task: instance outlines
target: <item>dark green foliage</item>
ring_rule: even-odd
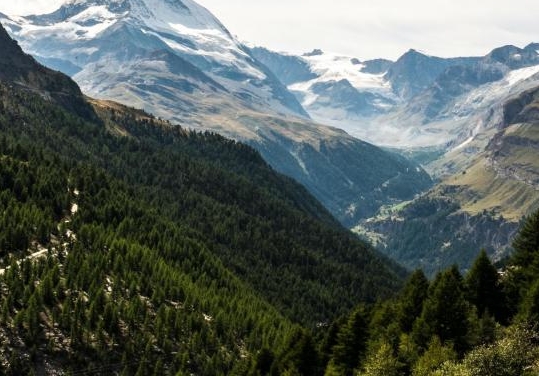
[[[527,269],[527,271],[530,276],[537,277],[539,270],[539,211],[530,216],[524,223],[513,243],[514,253],[511,260],[511,264],[515,266],[519,266]]]
[[[539,279],[538,278],[534,284],[531,287],[528,292],[525,296],[521,304],[519,315],[519,319],[523,321],[532,325],[539,325]]]
[[[355,311],[346,320],[339,320],[328,328],[325,341],[321,341],[322,357],[326,366],[326,376],[350,374],[365,375],[410,375],[417,376],[444,375],[451,376],[474,375],[536,375],[539,371],[539,352],[537,326],[539,319],[539,276],[534,270],[534,262],[526,265],[508,261],[506,269],[498,273],[483,250],[478,256],[472,268],[463,279],[456,266],[438,274],[430,284],[421,271],[417,271],[412,274],[399,295],[393,299],[375,304],[371,309],[370,320],[364,331],[366,335],[363,341],[355,342],[353,336],[342,334],[350,332],[350,323],[358,317]],[[521,246],[518,251],[533,256],[533,239],[536,235],[532,225],[524,225],[519,237]],[[333,344],[334,352],[328,355],[328,344]],[[516,292],[509,300],[507,293]]]
[[[429,281],[421,270],[416,270],[409,278],[402,291],[399,296],[397,308],[397,316],[399,325],[402,332],[410,333],[413,327],[414,322],[420,315],[423,309],[423,304],[428,295]]]
[[[320,373],[320,361],[318,351],[313,339],[309,333],[302,329],[296,329],[290,336],[279,360],[275,368],[278,374],[283,374],[284,372],[288,372],[292,374],[308,376],[309,375],[315,375]]]
[[[533,295],[532,291],[539,278],[539,210],[528,218],[522,225],[520,231],[513,242],[514,253],[507,263],[507,273],[504,283],[504,292],[507,298],[507,309],[511,315],[515,315],[520,311],[520,317],[527,317],[529,309],[533,304]],[[527,307],[523,308],[524,303]]]
[[[370,319],[368,310],[364,307],[360,306],[350,315],[348,320],[341,328],[337,336],[336,344],[333,346],[332,353],[331,367],[343,375],[352,375],[353,371],[364,357],[367,347],[369,324]]]
[[[275,360],[275,356],[272,351],[266,348],[262,348],[256,356],[254,360],[253,365],[249,373],[251,375],[267,375],[271,373],[272,366]]]
[[[518,269],[515,277],[522,280],[528,284],[531,284],[539,275],[539,210],[525,221],[519,233],[516,237],[513,243],[514,253],[511,258],[510,265]]]
[[[425,347],[432,336],[438,336],[443,344],[452,343],[456,351],[461,353],[468,349],[469,345],[467,335],[470,328],[469,317],[470,308],[469,304],[465,299],[463,280],[456,265],[436,277],[429,289],[427,298],[424,303],[423,309],[420,317],[414,325],[414,337],[420,346]]]
[[[52,361],[58,368],[75,372],[96,369],[103,372],[223,375],[250,369],[251,357],[262,348],[272,348],[274,369],[308,374],[319,355],[308,332],[290,337],[292,320],[313,327],[348,311],[359,299],[373,302],[381,296],[389,296],[400,284],[404,271],[383,258],[339,225],[307,191],[292,180],[275,173],[252,148],[215,135],[190,132],[152,118],[139,111],[96,104],[96,113],[82,117],[65,102],[46,101],[37,93],[15,85],[0,83],[0,253],[0,268],[7,270],[0,278],[1,336],[14,339],[12,344],[3,344],[1,354],[13,354],[13,364],[24,358],[29,370]],[[38,250],[39,257],[16,263]]]
[[[474,263],[470,271],[466,274],[465,283],[467,300],[477,308],[478,315],[481,316],[485,313],[497,313],[497,319],[500,321],[505,320],[503,309],[505,305],[503,295],[501,290],[498,272],[483,249]]]
[[[18,115],[7,112],[2,123],[6,134],[14,133],[15,139],[30,143],[36,139],[43,148],[42,154],[66,156],[72,161],[80,161],[102,169],[110,177],[124,182],[131,190],[127,195],[134,195],[162,216],[187,228],[217,256],[229,270],[247,282],[290,317],[309,325],[327,321],[344,312],[358,300],[375,301],[379,296],[388,295],[398,286],[402,271],[397,267],[387,267],[388,262],[337,224],[326,211],[300,186],[289,179],[274,173],[251,148],[212,134],[189,133],[147,117],[137,120],[142,114],[101,109],[100,115],[109,128],[121,129],[132,137],[113,137],[102,124],[87,122],[59,108],[43,102],[31,95],[3,88],[7,108],[17,108]],[[109,204],[103,211],[81,210],[80,221],[102,221],[110,226],[129,231],[138,224],[123,219],[116,204]],[[101,188],[93,184],[81,191],[81,208],[87,198],[89,207]],[[155,245],[155,233],[146,227],[138,229],[146,236],[145,244]],[[17,134],[18,128],[8,126],[20,116],[28,126],[23,133]],[[70,184],[72,188],[84,184],[73,179]],[[293,295],[283,295],[284,286]],[[68,194],[64,184],[63,192]]]
[[[406,267],[413,269],[421,267],[429,278],[433,278],[435,274],[456,263],[461,270],[469,269],[474,261],[477,250],[484,248],[486,244],[493,244],[492,237],[494,233],[501,244],[510,242],[518,226],[508,222],[491,212],[483,212],[473,216],[461,211],[458,202],[449,198],[453,193],[450,187],[442,187],[448,190],[447,194],[443,191],[438,195],[428,195],[415,200],[397,213],[400,219],[389,218],[371,222],[365,225],[368,230],[384,234],[388,240],[383,252]],[[492,247],[487,247],[486,252],[491,255],[498,251]]]

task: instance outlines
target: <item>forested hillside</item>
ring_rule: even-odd
[[[106,102],[89,101],[75,91],[65,91],[63,87],[34,85],[53,73],[36,65],[16,47],[11,50],[24,65],[15,81],[3,76],[0,85],[0,286],[1,324],[0,368],[5,374],[21,375],[35,372],[75,374],[224,374],[248,372],[263,348],[272,349],[272,354],[287,354],[290,347],[310,336],[293,326],[299,324],[312,328],[326,324],[347,311],[358,301],[372,302],[391,295],[400,285],[405,272],[370,248],[339,225],[322,206],[297,183],[274,172],[252,148],[218,136],[188,132],[142,112]],[[1,43],[13,43],[3,37]]]
[[[374,304],[361,304],[320,332],[315,340],[304,334],[288,351],[287,356],[265,352],[263,357],[259,357],[253,367],[263,375],[291,374],[295,375],[356,376],[532,376],[539,375],[539,211],[524,223],[514,243],[515,253],[500,270],[492,264],[484,251],[480,252],[471,269],[466,275],[461,275],[456,266],[439,273],[430,282],[420,269],[412,274],[399,294],[394,298]]]
[[[318,359],[319,368],[316,374],[325,375],[394,376],[404,375],[425,376],[514,376],[518,375],[531,376],[539,374],[539,241],[539,211],[524,223],[513,245],[515,252],[505,266],[498,270],[491,262],[484,251],[480,252],[468,274],[461,275],[456,266],[437,274],[430,282],[420,270],[413,273],[397,297],[374,305],[361,304],[348,315],[335,322],[320,341],[319,352],[313,358]]]

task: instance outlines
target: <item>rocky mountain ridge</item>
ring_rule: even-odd
[[[502,102],[539,82],[539,50],[531,44],[523,48],[505,46],[495,49],[483,57],[439,58],[411,49],[395,62],[380,59],[374,63],[378,69],[371,68],[373,61],[362,62],[356,58],[321,52],[314,55],[295,56],[273,52],[260,47],[251,49],[256,57],[278,75],[288,70],[287,63],[293,61],[296,67],[301,66],[301,76],[287,78],[284,82],[298,98],[311,117],[321,122],[345,129],[348,133],[378,145],[403,149],[428,148],[435,147],[445,151],[465,141],[474,133],[477,119],[473,119],[488,100],[492,99],[487,106],[492,106],[495,101]],[[534,81],[528,86],[522,85],[522,81]]]

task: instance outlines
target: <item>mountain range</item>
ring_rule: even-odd
[[[342,128],[351,134],[375,144],[398,148],[435,147],[444,149],[449,145],[455,146],[468,139],[474,128],[463,123],[471,123],[470,117],[476,114],[481,106],[489,106],[536,84],[539,71],[539,48],[533,43],[522,49],[514,46],[499,47],[483,57],[441,58],[427,55],[416,50],[411,49],[394,62],[382,59],[361,62],[357,58],[328,53],[319,50],[299,56],[273,52],[261,47],[255,47],[251,49],[254,56],[270,68],[295,95],[313,119]]]
[[[411,198],[431,186],[431,180],[419,165],[350,136],[341,130],[313,122],[296,99],[270,70],[256,59],[209,11],[192,1],[138,0],[89,1],[67,1],[58,11],[46,15],[19,17],[5,17],[1,20],[13,37],[39,61],[72,76],[86,94],[99,98],[113,100],[139,108],[192,129],[213,131],[249,144],[256,148],[275,169],[294,178],[306,186],[343,224],[350,225],[373,214],[380,206]]]
[[[431,274],[457,263],[463,270],[470,266],[475,256],[472,250],[484,247],[494,259],[501,260],[511,252],[511,242],[522,218],[534,212],[539,206],[539,186],[533,177],[539,172],[536,155],[534,129],[537,123],[529,109],[521,118],[514,114],[529,105],[533,110],[533,94],[539,86],[539,50],[534,42],[526,47],[503,46],[482,57],[439,58],[411,49],[394,62],[382,59],[362,62],[358,58],[345,57],[317,50],[300,56],[278,53],[259,47],[252,48],[253,54],[277,74],[296,96],[313,119],[342,128],[351,134],[399,152],[420,163],[436,182],[432,189],[413,200],[383,207],[373,217],[360,220],[353,230],[373,241],[390,256],[410,268],[420,267]],[[511,132],[518,134],[518,148],[514,143]]]
[[[472,249],[485,248],[495,260],[502,260],[512,253],[512,241],[523,218],[539,209],[539,192],[538,125],[539,87],[518,94],[502,104],[500,124],[492,131],[492,136],[482,135],[480,140],[484,145],[467,154],[453,150],[447,158],[460,168],[460,172],[444,176],[434,188],[417,199],[386,210],[359,225],[357,230],[381,241],[380,247],[386,249],[387,253],[409,267],[420,266],[432,274],[450,264],[457,264],[466,269],[473,261]],[[421,229],[429,228],[427,237]]]
[[[341,223],[378,244],[385,252],[411,268],[422,266],[434,272],[456,261],[463,269],[470,265],[476,248],[486,248],[497,260],[510,252],[510,243],[519,221],[537,207],[536,185],[521,179],[512,180],[512,189],[522,193],[519,205],[512,204],[509,193],[491,189],[491,179],[511,180],[507,171],[526,171],[527,176],[536,172],[531,148],[520,149],[521,158],[497,157],[498,166],[490,163],[494,140],[500,140],[506,119],[506,105],[516,97],[539,86],[539,47],[533,43],[523,48],[502,46],[481,57],[439,58],[411,49],[395,61],[380,59],[366,61],[316,50],[298,56],[243,45],[207,10],[192,1],[140,0],[71,0],[51,14],[22,17],[0,16],[1,20],[14,38],[39,61],[72,76],[86,94],[106,100],[113,100],[142,109],[192,129],[213,131],[253,146],[272,167],[302,183]],[[427,216],[420,223],[443,235],[426,241],[418,227],[405,228],[419,211]],[[447,214],[438,219],[437,210]],[[471,181],[474,176],[485,177]]]
[[[107,98],[91,98],[67,75],[46,67],[25,52],[0,24],[0,319],[0,375],[214,375],[219,376],[328,375],[534,375],[538,373],[539,250],[539,91],[533,48],[503,47],[483,58],[438,59],[410,51],[399,64],[382,59],[365,62],[326,55],[318,49],[299,57],[243,47],[207,10],[188,0],[70,0],[54,14],[22,18],[0,16],[13,33],[20,33],[30,45],[55,44],[66,56],[55,55],[55,48],[36,57],[61,66],[90,86],[127,98],[139,96],[141,106],[155,106],[193,124],[190,128]],[[324,104],[344,99],[355,90],[345,74],[367,82],[373,74],[384,87],[349,106],[370,105],[372,119],[412,114],[429,126],[441,121],[454,131],[450,142],[385,150],[313,121],[299,102],[325,94]],[[275,170],[291,167],[285,156],[292,155],[304,172],[295,176],[307,186]],[[65,58],[84,45],[96,60],[85,65]],[[175,41],[190,51],[183,57],[172,48],[156,49],[155,39]],[[348,207],[340,220],[376,244],[378,249],[359,238],[334,217]],[[249,132],[266,137],[232,140],[209,130],[239,136]],[[295,77],[316,82],[311,86],[290,91]],[[265,67],[259,54],[269,56],[278,67]],[[225,123],[210,126],[216,111]],[[169,107],[174,102],[193,105],[192,109]],[[420,163],[437,178],[433,184]],[[330,81],[337,69],[341,84]],[[411,274],[394,259],[410,269],[421,267]],[[322,204],[309,190],[326,200]]]

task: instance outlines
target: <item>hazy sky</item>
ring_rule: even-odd
[[[468,55],[482,55],[488,53],[492,48],[506,44],[514,44],[521,47],[533,41],[539,43],[539,1],[533,0],[375,0],[201,0],[197,1],[209,9],[241,40],[268,47],[272,49],[299,53],[318,48],[364,59],[377,57],[396,58],[411,47],[433,55],[445,56]],[[0,0],[0,12],[11,14],[39,13],[56,9],[64,0]]]

